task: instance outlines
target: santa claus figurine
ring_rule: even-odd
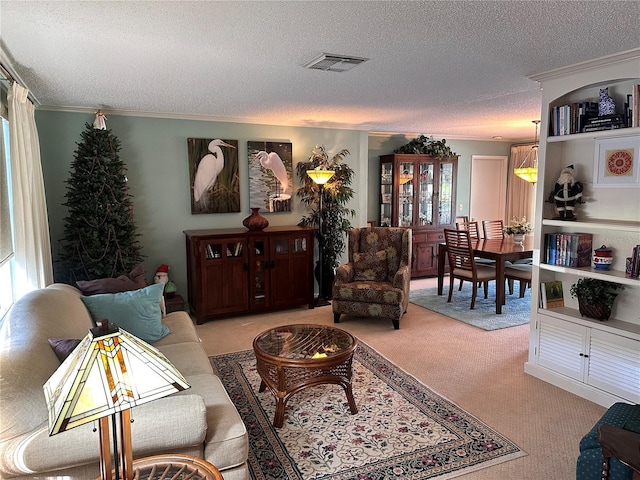
[[[172,298],[175,294],[177,290],[176,284],[172,281],[169,280],[168,271],[170,267],[165,264],[161,264],[158,268],[155,274],[154,279],[154,283],[160,283],[164,284],[164,289],[163,293],[166,298]]]
[[[574,212],[575,205],[582,202],[582,198],[583,184],[575,180],[575,170],[573,164],[562,169],[560,176],[555,184],[553,192],[551,192],[549,200],[554,202],[559,216],[553,218],[555,219],[572,221],[576,219]]]
[[[154,283],[161,283],[165,285],[166,286],[169,282],[169,278],[168,274],[169,266],[165,264],[161,264],[157,269],[154,278]]]

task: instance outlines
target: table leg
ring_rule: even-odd
[[[345,391],[349,406],[350,406],[350,410],[352,414],[357,414],[358,410],[353,395],[351,383],[348,383],[343,385],[345,389]]]
[[[502,311],[502,307],[505,302],[505,284],[504,269],[505,265],[503,257],[499,257],[496,261],[496,313],[501,315]]]
[[[285,406],[285,402],[283,398],[278,397],[276,400],[276,409],[273,424],[274,428],[281,428],[284,422]]]
[[[437,276],[438,280],[437,287],[437,294],[442,296],[443,292],[443,287],[445,267],[445,259],[446,247],[441,244],[438,244],[437,262]]]

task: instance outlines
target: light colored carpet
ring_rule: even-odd
[[[484,292],[482,286],[478,291],[474,309],[470,310],[472,290],[472,282],[464,282],[462,290],[458,290],[458,282],[456,280],[451,303],[447,302],[448,294],[448,284],[444,286],[443,295],[437,295],[437,287],[417,290],[412,290],[410,296],[410,302],[417,305],[485,330],[494,330],[521,325],[530,322],[530,289],[527,289],[524,297],[520,298],[518,294],[518,287],[514,288],[514,294],[506,294],[506,303],[502,309],[502,313],[498,315],[495,310],[495,282],[489,282],[488,298],[484,299]]]
[[[452,478],[526,455],[515,444],[479,420],[431,390],[360,341],[354,356],[352,385],[358,413],[351,414],[343,388],[337,385],[321,385],[302,390],[291,397],[286,406],[283,428],[274,428],[272,423],[275,412],[275,399],[270,391],[258,392],[260,382],[254,352],[250,350],[211,357],[211,362],[234,402],[248,429],[250,452],[248,461],[252,479],[307,480],[387,479],[396,478],[419,480]]]
[[[530,455],[461,476],[458,480],[536,480],[540,479],[575,480],[575,467],[580,439],[605,412],[605,408],[525,374],[523,369],[529,352],[529,325],[490,331],[485,331],[411,304],[400,322],[400,330],[394,330],[390,321],[342,316],[339,326],[361,339],[381,354],[434,390],[510,439]],[[207,355],[214,355],[251,349],[254,337],[268,328],[291,323],[308,323],[333,325],[331,306],[312,309],[302,308],[272,313],[214,320],[196,327]],[[412,280],[412,290],[436,286],[436,278]]]

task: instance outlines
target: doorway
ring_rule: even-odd
[[[507,178],[508,156],[471,155],[471,169],[470,202],[469,211],[470,219],[480,222],[484,220],[495,220],[500,219],[505,220],[506,208]]]

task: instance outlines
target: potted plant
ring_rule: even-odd
[[[605,320],[609,319],[614,302],[618,294],[615,290],[624,290],[624,286],[619,284],[602,280],[591,278],[579,278],[578,281],[571,286],[570,291],[571,296],[578,299],[579,309],[581,315],[600,320]]]
[[[307,171],[318,168],[331,170],[335,172],[332,178],[324,185],[322,203],[322,219],[323,235],[318,231],[319,244],[322,249],[322,276],[324,285],[320,285],[321,293],[324,298],[331,298],[331,288],[340,257],[346,248],[346,235],[352,226],[348,218],[355,216],[355,210],[347,208],[346,204],[354,195],[354,191],[350,186],[355,172],[343,160],[350,152],[346,149],[341,150],[331,158],[323,145],[316,145],[313,149],[308,161],[298,163],[295,169],[302,185],[296,192],[302,203],[311,209],[310,213],[302,217],[298,225],[318,227],[319,211],[318,213],[320,187],[307,175]]]
[[[513,239],[516,244],[522,244],[524,240],[525,235],[531,232],[532,228],[531,223],[526,220],[526,217],[522,217],[521,219],[514,217],[509,225],[504,228],[504,233],[507,235],[513,235]]]

